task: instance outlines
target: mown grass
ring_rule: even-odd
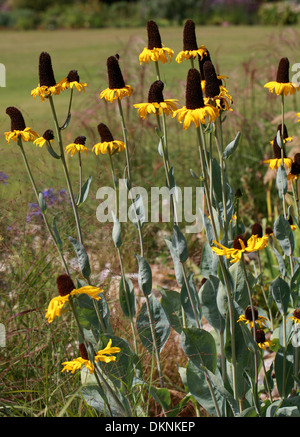
[[[0,171],[9,174],[8,185],[0,185],[1,208],[0,227],[1,237],[0,322],[5,324],[7,331],[7,347],[0,350],[0,381],[3,388],[0,402],[8,407],[11,414],[25,416],[54,416],[61,413],[69,396],[78,386],[78,377],[61,375],[61,362],[75,354],[74,345],[76,334],[71,317],[63,318],[49,326],[43,317],[46,306],[55,293],[55,279],[60,269],[52,243],[38,221],[26,223],[29,202],[35,201],[17,146],[13,143],[7,145],[3,135],[0,141]],[[3,133],[11,128],[5,110],[7,106],[16,106],[21,109],[27,124],[40,133],[52,126],[49,102],[35,101],[29,93],[38,83],[38,57],[43,50],[51,53],[56,79],[60,80],[72,69],[78,69],[81,80],[90,83],[86,93],[75,93],[70,127],[64,133],[65,146],[79,134],[86,135],[89,147],[98,141],[96,126],[102,121],[110,126],[116,138],[121,138],[121,129],[117,112],[113,107],[98,99],[99,92],[107,87],[106,60],[108,56],[119,52],[121,68],[126,79],[135,89],[130,102],[124,102],[133,157],[134,183],[147,187],[164,184],[164,174],[157,148],[158,141],[154,131],[153,120],[141,121],[131,104],[146,100],[149,87],[155,79],[154,65],[140,67],[137,56],[146,44],[146,29],[105,29],[95,30],[20,32],[1,32],[0,47],[0,60],[7,68],[7,87],[1,89],[0,129]],[[197,29],[198,43],[207,45],[218,72],[231,77],[226,84],[234,99],[234,113],[228,115],[224,136],[226,140],[232,140],[239,129],[243,134],[238,156],[228,162],[228,176],[234,188],[243,188],[242,212],[246,222],[258,217],[266,217],[266,186],[263,180],[266,169],[259,164],[269,149],[269,140],[273,138],[276,127],[274,120],[280,111],[277,101],[266,93],[262,86],[275,74],[279,57],[289,56],[291,65],[297,61],[299,30],[256,27],[204,27]],[[83,158],[84,178],[93,175],[93,181],[89,198],[80,211],[86,243],[91,257],[95,284],[101,282],[101,272],[108,268],[109,276],[102,284],[109,290],[110,276],[119,273],[111,241],[111,225],[99,225],[96,218],[96,192],[99,187],[111,183],[107,158],[90,155]],[[170,156],[178,185],[197,184],[190,175],[190,167],[196,172],[198,159],[193,134],[182,129],[175,120],[168,120]],[[26,143],[26,151],[40,190],[52,187],[55,191],[65,187],[62,169],[45,150]],[[165,97],[179,98],[184,105],[184,90],[188,63],[178,64],[174,62],[160,67],[166,84]],[[145,225],[145,240],[147,257],[153,262],[166,263],[169,271],[171,265],[162,240],[158,238],[160,225]],[[182,49],[182,28],[161,28],[162,42],[177,53]],[[68,208],[60,207],[56,212],[61,235],[73,235],[74,231],[72,215]],[[126,270],[134,272],[136,268],[132,254],[137,243],[133,227],[129,225],[123,246],[130,256],[126,258]],[[64,414],[71,416],[94,415],[80,397],[72,399]],[[59,119],[64,120],[68,103],[68,93],[55,97]],[[180,385],[176,366],[165,360],[170,380]],[[77,159],[67,160],[75,186],[77,182]],[[199,240],[191,238],[188,243],[197,255],[201,250]],[[120,178],[123,174],[124,158],[121,154],[116,168]],[[297,109],[297,100],[289,99],[286,110]],[[114,311],[113,321],[121,330],[123,321]],[[287,118],[287,125],[293,129],[292,134],[297,135],[297,129],[292,119]],[[68,259],[72,261],[74,254],[65,242]],[[168,345],[165,358],[173,345]]]

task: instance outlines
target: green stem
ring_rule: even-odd
[[[271,403],[273,402],[271,389],[269,383],[266,370],[264,360],[263,354],[263,350],[260,350],[261,355],[261,359],[264,372],[265,378],[266,383],[269,396]]]
[[[51,108],[55,126],[57,138],[59,145],[62,163],[69,193],[76,224],[79,242],[83,244],[82,232],[79,218],[78,209],[75,200],[70,179],[69,174],[66,163],[65,158],[62,139],[61,134],[61,130],[59,126],[55,109],[53,101],[52,96],[49,96],[49,100]]]
[[[161,142],[162,147],[161,148],[163,157],[163,161],[165,172],[167,183],[170,193],[172,188],[171,186],[169,173],[170,169],[170,167],[166,152],[167,148],[166,140],[166,136],[165,131],[162,137],[161,136],[162,144]],[[178,217],[176,203],[176,198],[175,200],[174,195],[172,192],[171,197],[172,204],[173,218],[174,224],[178,224]],[[160,120],[158,112],[156,115],[158,127],[158,128],[161,133],[161,125]],[[164,131],[166,130],[164,127]]]
[[[150,327],[152,337],[153,345],[155,353],[161,388],[164,388],[164,383],[163,376],[160,359],[154,328],[154,323],[152,315],[150,305],[149,298],[145,293],[144,295],[145,299],[149,317]],[[127,135],[127,131],[121,101],[120,99],[117,99],[121,121],[122,128],[125,147],[127,167],[127,174],[130,196],[131,194],[130,190],[132,185],[131,168],[130,158],[129,151],[129,145]],[[144,257],[144,247],[143,238],[140,220],[137,218],[137,214],[134,202],[131,196],[130,198],[132,202],[139,234],[140,244],[141,257]]]
[[[281,98],[281,118],[282,118],[281,122],[282,126],[281,135],[281,152],[282,164],[284,167],[284,93],[282,93]],[[285,195],[286,194],[282,193],[282,197],[283,207],[284,218],[287,218],[286,206],[286,202]]]
[[[34,192],[38,202],[38,204],[40,204],[39,195],[30,167],[24,150],[21,138],[19,136],[18,140],[18,144],[20,148],[22,154],[26,169],[30,179],[33,189]],[[52,239],[57,250],[62,263],[67,274],[69,274],[69,270],[66,262],[60,248],[59,247],[56,241],[56,239],[52,230],[50,226],[47,218],[41,209],[41,211],[46,227]]]
[[[219,259],[221,270],[225,285],[227,295],[230,325],[231,346],[232,360],[233,382],[233,391],[236,402],[238,402],[237,383],[236,360],[235,330],[235,323],[231,291],[226,269],[222,258],[220,255]],[[204,162],[203,149],[201,143],[201,133],[202,129],[198,126],[197,130],[198,144],[200,159],[201,168],[203,177],[203,181],[206,195],[208,209],[211,219],[212,226],[215,240],[218,241],[218,235],[216,229],[212,207],[210,200],[209,190],[207,182],[206,172]]]
[[[67,115],[66,119],[64,123],[60,129],[64,129],[69,121],[69,120],[71,116],[71,109],[73,94],[73,88],[71,88],[69,104]]]
[[[184,280],[187,290],[189,298],[192,308],[196,324],[197,328],[201,329],[201,324],[198,318],[198,314],[195,307],[190,288],[187,277],[185,268],[184,263],[181,262],[181,264]]]
[[[273,317],[272,313],[271,308],[269,308],[267,297],[265,293],[264,286],[262,278],[262,274],[263,274],[261,261],[259,252],[257,253],[258,257],[258,262],[260,277],[260,284],[262,292],[266,305],[268,308],[271,325],[271,330],[273,333],[274,327]]]
[[[129,316],[134,344],[136,354],[137,352],[137,341],[135,329],[133,321],[133,316],[131,313],[130,305],[129,303],[127,291],[126,282],[125,272],[121,255],[120,248],[116,247],[117,252],[121,271],[121,276],[125,292],[125,296],[128,310],[129,312]],[[117,192],[116,177],[112,158],[111,153],[108,151],[109,158],[113,183],[116,197],[115,201],[116,203],[116,215],[117,217],[118,207],[118,197]]]
[[[225,172],[224,169],[223,148],[222,142],[219,139],[217,125],[215,135],[216,143],[219,155],[220,164],[221,172],[222,197],[223,205],[223,212],[224,224],[223,222],[225,241],[225,245],[227,245],[228,241],[228,228],[227,209],[226,205],[227,201],[226,196]],[[219,117],[218,122],[219,120],[219,129],[220,131],[219,134],[222,141],[222,125]]]
[[[286,333],[286,315],[284,312],[282,316],[283,334],[283,361],[282,380],[282,398],[284,399],[286,395],[285,390],[286,392],[286,354],[287,350]]]
[[[299,347],[297,343],[294,349],[295,356],[294,361],[294,375],[298,380],[299,358]],[[295,331],[294,335],[298,343],[298,326],[295,322]],[[295,379],[294,388],[294,389],[296,393],[298,383],[297,382]]]
[[[243,270],[245,279],[247,287],[250,306],[251,307],[253,336],[255,343],[256,341],[256,333],[255,318],[255,314],[252,297],[251,288],[249,283],[246,269],[244,260],[244,256],[243,253],[241,259],[241,263]],[[258,409],[259,407],[258,390],[258,367],[257,350],[255,350],[254,355],[255,377],[255,394],[254,394],[256,397],[255,406],[256,404]]]
[[[82,153],[78,152],[79,166],[79,194],[77,204],[76,202],[77,208],[80,202],[81,195],[82,183],[82,165],[81,154]]]
[[[110,164],[112,177],[115,193],[115,214],[117,218],[118,216],[118,188],[116,182],[116,177],[113,162],[111,153],[108,151],[109,160]]]
[[[140,243],[141,257],[144,257],[144,245],[142,232],[140,220],[138,219],[134,201],[132,198],[131,191],[130,191],[132,186],[131,167],[129,151],[129,145],[127,135],[127,131],[125,123],[125,120],[122,107],[121,100],[117,99],[121,121],[123,135],[125,146],[125,150],[127,169],[127,175],[128,185],[130,197],[135,215],[138,231]]]

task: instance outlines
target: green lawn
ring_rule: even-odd
[[[82,80],[86,80],[93,85],[89,92],[91,96],[96,95],[98,91],[107,86],[106,77],[106,60],[108,56],[118,53],[122,56],[120,61],[122,69],[134,65],[135,69],[139,69],[138,55],[147,42],[146,29],[102,29],[98,30],[71,30],[12,32],[1,31],[0,48],[0,61],[6,66],[7,76],[7,86],[1,90],[1,108],[5,109],[8,105],[18,105],[34,123],[40,123],[48,113],[48,108],[39,102],[34,102],[30,95],[31,89],[38,85],[38,62],[39,54],[43,51],[48,51],[51,55],[55,74],[57,81],[66,75],[70,69],[77,69]],[[252,55],[263,47],[274,33],[274,29],[270,27],[207,27],[197,28],[197,38],[199,45],[204,44],[210,51],[213,60],[220,73],[228,75],[242,63],[247,62]],[[182,48],[182,28],[161,28],[161,35],[163,43],[174,50],[175,56]],[[178,64],[174,62],[171,68],[168,64],[163,67],[163,73],[167,79],[172,80],[185,79],[188,64]],[[1,129],[6,129],[7,123],[2,110],[0,116]],[[63,101],[68,98],[64,96],[57,99],[59,106],[63,106]],[[81,96],[77,101],[77,106],[82,107],[84,101]],[[151,75],[154,71],[150,65],[146,75]],[[148,84],[153,80],[149,77]],[[275,34],[279,33],[278,27]]]
[[[6,87],[1,89],[0,131],[4,132],[10,129],[10,121],[5,112],[6,106],[16,106],[20,108],[25,118],[26,124],[41,134],[53,124],[49,104],[31,97],[30,92],[38,83],[38,61],[41,51],[48,51],[51,55],[55,76],[57,81],[66,76],[70,69],[77,69],[82,81],[88,82],[89,86],[85,94],[76,92],[73,101],[72,121],[69,127],[64,133],[65,142],[70,144],[78,134],[88,134],[88,142],[92,143],[97,135],[96,127],[99,122],[116,125],[119,121],[114,115],[111,106],[98,98],[100,91],[107,87],[106,58],[113,54],[120,53],[120,63],[125,80],[133,86],[134,92],[127,105],[146,99],[149,87],[155,79],[155,70],[152,64],[140,66],[138,56],[147,42],[146,28],[129,29],[69,30],[14,32],[1,31],[0,46],[0,62],[6,66]],[[229,138],[236,134],[242,114],[251,120],[252,114],[249,103],[255,94],[249,95],[251,71],[255,71],[256,105],[264,104],[267,93],[263,86],[269,67],[276,71],[278,59],[282,56],[289,56],[291,65],[297,61],[299,29],[285,29],[266,27],[198,27],[196,31],[198,44],[204,44],[209,50],[217,71],[221,74],[229,76],[228,88],[234,98],[235,118],[229,125]],[[5,196],[13,200],[19,192],[28,199],[28,189],[24,194],[23,181],[24,167],[20,161],[20,155],[14,144],[8,145],[3,136],[0,142],[1,171],[10,174],[10,183],[5,187]],[[190,63],[177,64],[174,59],[172,63],[160,65],[162,76],[166,83],[165,96],[180,99],[180,103],[184,104],[184,92],[186,76]],[[55,169],[56,162],[43,150],[37,151],[28,144],[27,149],[30,160],[45,179],[50,175],[52,180],[50,186],[60,185],[60,180],[52,179],[57,173]],[[182,27],[160,28],[163,43],[174,50],[174,58],[182,48]],[[134,109],[130,107],[130,128],[134,141],[144,135],[144,144],[154,141],[146,135],[145,124],[140,124]],[[181,155],[189,135],[177,127],[171,130],[176,132],[175,142],[172,146],[176,158]],[[68,91],[54,98],[60,121],[65,119],[68,103]],[[132,145],[137,151],[138,162],[141,166],[144,156],[138,154],[139,143]],[[121,134],[120,123],[116,134]],[[90,166],[94,166],[93,161],[91,156]],[[286,109],[293,100],[289,99]],[[264,113],[270,108],[263,108]],[[269,110],[274,112],[274,106]],[[270,138],[264,138],[265,143]]]

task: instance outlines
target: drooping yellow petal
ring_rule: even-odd
[[[101,298],[98,294],[103,292],[103,290],[97,287],[88,285],[89,286],[84,286],[78,289],[75,289],[69,294],[73,295],[86,294],[93,298],[93,299],[97,300],[101,299]]]
[[[67,371],[68,372],[75,373],[76,370],[80,370],[82,367],[83,366],[88,369],[90,374],[92,374],[94,371],[94,366],[91,362],[91,361],[79,357],[71,361],[67,361],[62,363],[62,364],[64,367],[61,372]]]
[[[272,81],[267,83],[263,86],[268,89],[269,89],[269,92],[273,92],[274,90],[277,95],[281,95],[283,92],[286,97],[289,94],[293,95],[296,91],[299,91],[300,87],[298,83],[289,82],[285,83],[275,82],[277,81]]]
[[[175,60],[179,63],[183,62],[183,60],[187,60],[191,58],[196,58],[199,54],[199,56],[202,61],[203,56],[207,51],[207,50],[204,45],[200,45],[202,46],[196,50],[190,50],[180,51],[177,56]]]
[[[81,144],[76,143],[72,143],[67,146],[66,147],[66,152],[68,153],[72,152],[71,153],[72,158],[76,152],[81,153],[86,152],[87,155],[88,153],[88,148],[85,146]]]
[[[119,99],[121,100],[123,97],[130,96],[133,90],[133,88],[129,85],[125,85],[125,87],[112,89],[108,88],[104,90],[100,93],[100,99],[102,99],[103,98],[111,103],[113,103],[114,100]]]
[[[46,317],[47,318],[49,323],[53,321],[55,317],[59,317],[63,308],[65,304],[69,299],[69,295],[65,295],[67,296],[58,296],[53,298],[50,302],[47,309],[45,318]]]
[[[147,49],[149,48],[144,48],[142,52],[139,56],[139,60],[141,65],[143,62],[147,64],[151,61],[155,61],[153,62],[159,61],[163,63],[170,62],[172,61],[172,59],[174,52],[172,49],[163,46],[163,47],[159,48]]]
[[[95,362],[101,361],[107,363],[112,361],[116,361],[116,357],[113,355],[110,354],[115,354],[120,352],[122,350],[118,347],[111,347],[112,341],[111,339],[110,339],[106,347],[102,350],[98,351],[95,357]]]
[[[116,140],[112,140],[114,141],[106,141],[99,143],[95,144],[92,149],[95,153],[97,156],[99,153],[106,154],[109,150],[112,155],[118,152],[125,150],[125,143],[122,141]]]

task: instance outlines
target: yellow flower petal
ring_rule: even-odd
[[[119,99],[121,100],[123,97],[130,96],[133,90],[133,88],[129,85],[125,85],[125,87],[112,89],[108,88],[102,91],[99,97],[100,97],[101,100],[103,98],[111,103],[113,103],[114,100]]]
[[[69,153],[71,152],[71,156],[75,156],[74,155],[76,152],[81,153],[86,152],[87,155],[88,153],[88,148],[85,146],[81,144],[76,143],[72,143],[67,146],[66,147],[66,152]]]
[[[162,63],[171,62],[172,60],[173,55],[174,51],[173,50],[166,47],[161,47],[163,48],[155,48],[151,49],[145,48],[139,56],[139,60],[141,65],[143,62],[147,64],[151,61],[161,61]]]
[[[269,92],[273,92],[274,90],[277,95],[281,95],[283,92],[286,97],[289,94],[293,95],[296,91],[299,91],[300,85],[297,83],[289,82],[285,83],[281,83],[274,81],[272,81],[267,83],[263,86],[268,89],[269,89]]]
[[[48,319],[48,323],[51,323],[54,319],[55,317],[59,317],[63,308],[65,304],[69,299],[69,295],[65,295],[67,296],[58,296],[53,298],[50,302],[47,309],[45,318],[46,317]]]
[[[101,298],[98,294],[103,292],[103,290],[97,287],[88,285],[89,286],[84,286],[78,289],[75,289],[69,294],[72,295],[86,294],[88,295],[94,299],[97,300],[101,299]]]
[[[125,150],[125,143],[122,141],[116,140],[112,140],[114,141],[104,142],[98,143],[93,146],[92,151],[94,151],[97,156],[99,153],[106,154],[109,150],[112,155],[118,152]]]
[[[112,341],[111,339],[110,339],[106,347],[102,350],[98,351],[95,357],[95,362],[102,361],[100,362],[105,362],[107,363],[112,361],[116,361],[116,357],[114,355],[110,355],[113,354],[118,353],[122,350],[118,347],[111,347]]]
[[[70,372],[73,374],[76,370],[80,370],[82,367],[82,366],[86,367],[89,371],[89,372],[91,375],[94,371],[94,365],[88,360],[79,357],[71,361],[67,361],[62,363],[62,364],[64,367],[61,372],[65,371]]]

